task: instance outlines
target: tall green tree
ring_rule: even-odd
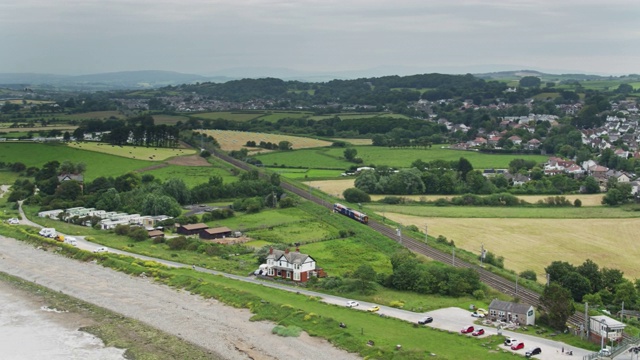
[[[568,319],[575,311],[575,310],[570,291],[554,281],[549,286],[545,287],[544,291],[540,298],[541,307],[547,319],[549,326],[555,329],[562,330],[566,330],[566,323]]]
[[[354,272],[352,276],[356,281],[358,291],[364,294],[368,292],[372,289],[374,285],[372,283],[376,280],[377,274],[373,267],[370,264],[366,263],[359,266]]]

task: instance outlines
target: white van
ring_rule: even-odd
[[[40,230],[39,235],[50,238],[54,238],[57,234],[55,228],[44,228]]]
[[[73,237],[66,237],[64,241],[64,243],[65,243],[69,244],[73,246],[77,246],[77,239]]]

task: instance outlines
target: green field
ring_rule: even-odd
[[[266,229],[270,227],[313,220],[313,216],[297,208],[286,208],[288,209],[272,210],[262,210],[261,212],[253,214],[244,214],[226,219],[222,220],[215,220],[206,224],[212,227],[218,227],[225,226],[235,230],[246,231],[249,229]]]
[[[196,185],[208,182],[209,178],[215,176],[220,176],[223,180],[224,183],[236,182],[237,178],[229,173],[227,170],[215,167],[194,167],[175,165],[169,165],[167,166],[142,172],[141,174],[151,174],[157,179],[164,181],[171,178],[178,178],[184,181],[187,187],[191,188]]]
[[[17,162],[22,162],[28,167],[32,166],[39,167],[50,161],[58,161],[61,163],[65,161],[70,161],[74,163],[82,162],[86,164],[85,181],[90,181],[98,177],[105,176],[111,176],[116,177],[131,171],[147,167],[157,163],[154,162],[127,158],[91,151],[87,151],[79,149],[75,149],[62,144],[25,143],[0,143],[0,162],[12,163]]]
[[[163,124],[170,125],[175,125],[176,123],[180,121],[184,123],[189,119],[188,117],[184,116],[166,115],[162,114],[155,114],[153,115],[154,123],[155,125],[159,125]]]
[[[502,168],[508,168],[511,160],[521,158],[541,163],[546,161],[547,157],[539,155],[497,155],[468,151],[463,151],[444,149],[437,145],[430,149],[392,149],[385,147],[363,146],[355,146],[357,156],[363,159],[363,166],[371,164],[382,165],[399,168],[408,168],[415,160],[420,159],[426,162],[434,160],[456,161],[463,157],[470,161],[475,169]],[[291,152],[275,152],[255,156],[266,166],[280,166],[297,167],[345,169],[355,164],[343,160],[344,148],[325,148],[323,149],[312,149],[298,150]]]
[[[62,116],[62,118],[70,120],[98,119],[102,120],[112,118],[125,119],[125,116],[118,111],[97,111],[95,112],[91,112],[81,113],[66,115]]]
[[[342,120],[357,119],[363,119],[375,117],[379,117],[402,118],[408,118],[407,116],[400,114],[396,114],[384,112],[376,113],[370,113],[343,113],[328,115],[323,115],[311,116],[310,119],[315,120],[319,120],[328,119],[332,118],[336,116]]]
[[[274,172],[285,178],[301,180],[306,179],[310,179],[333,178],[339,177],[343,170],[334,170],[312,169],[301,169],[279,168],[269,168]]]
[[[190,114],[191,117],[201,119],[207,119],[211,120],[222,119],[233,121],[237,121],[242,122],[252,120],[257,118],[263,115],[265,113],[258,111],[253,112],[210,112],[202,113]]]
[[[309,112],[295,112],[268,112],[264,115],[259,117],[259,120],[263,120],[269,122],[276,122],[281,119],[289,118],[293,118],[297,119],[300,118],[304,118],[309,116],[312,114]]]

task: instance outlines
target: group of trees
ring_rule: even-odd
[[[284,140],[282,141],[281,141],[277,144],[269,142],[261,141],[258,144],[254,141],[247,141],[245,145],[248,147],[257,147],[265,149],[274,150],[280,150],[284,151],[288,150],[292,150],[292,143],[288,141]]]
[[[565,174],[545,176],[543,169],[534,162],[521,159],[514,159],[510,164],[510,174],[498,174],[487,178],[480,170],[474,170],[470,162],[463,157],[459,160],[450,162],[439,160],[428,162],[417,160],[412,163],[410,169],[393,170],[386,166],[379,166],[371,165],[375,170],[363,171],[359,174],[354,183],[356,188],[368,194],[408,195],[427,194],[440,194],[444,195],[463,194],[476,194],[483,195],[504,193],[519,194],[542,194],[555,195],[576,192],[581,190],[587,193],[600,193],[600,186],[597,180],[591,176],[581,177],[575,177]],[[609,187],[610,191],[607,195],[605,204],[614,205],[626,202],[631,198],[631,187],[627,184],[612,183]],[[513,177],[517,173],[530,180],[520,185],[513,185]]]
[[[572,299],[577,302],[587,302],[592,306],[601,306],[610,307],[614,309],[619,309],[623,301],[625,309],[638,309],[640,306],[640,280],[636,280],[635,284],[629,280],[624,278],[624,273],[618,269],[610,268],[600,268],[596,263],[588,259],[578,266],[561,261],[553,261],[545,270],[549,275],[549,280],[559,285],[568,290]]]

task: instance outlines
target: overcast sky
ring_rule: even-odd
[[[223,69],[251,67],[284,68],[302,72],[326,73],[381,68],[387,73],[470,72],[526,68],[551,72],[568,71],[618,75],[640,72],[640,0],[265,0],[0,0],[0,72],[28,72],[66,74],[82,74],[131,70],[168,70],[206,75],[218,73]]]

